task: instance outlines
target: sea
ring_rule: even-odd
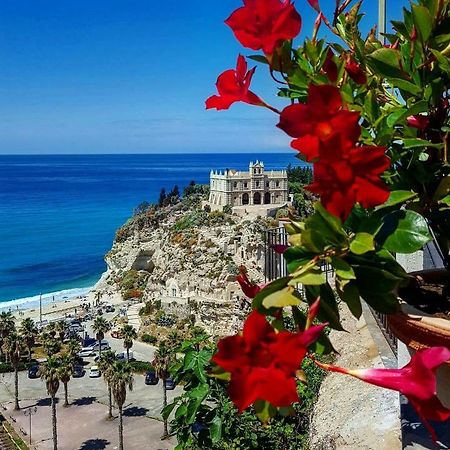
[[[181,190],[193,180],[197,183],[209,183],[210,171],[229,169],[248,170],[249,161],[262,160],[267,170],[286,168],[290,162],[293,166],[302,164],[290,153],[236,154],[140,154],[104,155],[0,155],[0,309],[29,307],[39,301],[39,295],[43,296],[44,303],[86,294],[106,269],[104,255],[110,250],[115,232],[133,213],[134,208],[143,201],[156,202],[163,187],[168,191],[176,184]]]

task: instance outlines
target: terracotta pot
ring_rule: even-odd
[[[405,343],[409,347],[417,351],[418,350],[435,346],[446,346],[450,348],[450,320],[432,317],[428,314],[421,311],[408,304],[405,298],[401,305],[402,309],[400,313],[386,316],[389,326],[398,339]],[[439,282],[448,279],[450,282],[450,272],[444,269],[423,270],[425,271],[411,273],[411,275],[420,276],[426,281]]]
[[[450,348],[450,320],[433,317],[413,307],[407,303],[407,299],[403,299],[401,306],[401,312],[387,316],[387,321],[390,328],[397,338],[407,345],[411,357],[416,351],[436,346],[444,346]],[[450,409],[450,361],[441,366],[437,372],[437,390],[438,396],[443,404]],[[447,279],[450,281],[450,272],[444,269],[434,269],[411,273],[411,275],[420,276],[426,281],[441,282]]]

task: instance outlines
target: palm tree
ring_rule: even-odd
[[[102,297],[102,295],[103,295],[101,291],[97,291],[95,294],[94,299],[95,297],[96,304],[94,305],[98,306]]]
[[[56,322],[51,322],[45,327],[44,332],[49,335],[53,338],[55,338],[57,333],[56,324]]]
[[[19,397],[18,374],[18,369],[21,357],[21,352],[23,348],[23,341],[20,335],[14,332],[6,336],[3,344],[5,352],[9,357],[9,359],[14,369],[15,401],[15,405],[14,410],[20,410],[18,395]]]
[[[167,337],[166,343],[169,348],[174,351],[180,344],[180,340],[181,340],[180,334],[178,330],[175,329],[170,331]]]
[[[116,356],[115,352],[109,350],[104,352],[99,359],[99,368],[103,374],[103,378],[108,387],[109,401],[109,407],[108,418],[111,419],[113,418],[112,409],[112,371],[113,365],[116,360]]]
[[[129,352],[133,345],[133,340],[138,338],[137,337],[137,333],[135,329],[132,325],[128,324],[124,324],[121,331],[122,331],[122,335],[124,343],[124,348],[126,349],[127,357],[127,361],[129,361]]]
[[[4,355],[3,348],[3,343],[5,338],[10,334],[15,331],[15,322],[13,317],[11,313],[9,312],[1,312],[0,315],[0,351],[2,356]]]
[[[31,361],[32,349],[35,344],[35,339],[38,334],[38,330],[32,318],[27,318],[22,320],[20,328],[20,334],[24,340],[26,346],[28,350],[28,360]]]
[[[59,359],[54,356],[49,356],[46,362],[42,364],[39,370],[40,375],[41,379],[46,382],[47,391],[51,398],[52,416],[53,444],[54,450],[58,450],[57,441],[57,428],[56,405],[56,395],[60,384]]]
[[[100,316],[97,316],[94,321],[92,327],[93,330],[96,334],[96,338],[99,344],[99,355],[101,358],[101,342],[104,338],[105,333],[110,330],[111,327],[109,322],[104,318]]]
[[[54,335],[44,332],[41,336],[41,340],[44,351],[48,356],[52,356],[58,353],[61,349],[61,345],[60,341],[56,340]]]
[[[61,343],[63,343],[68,327],[67,323],[63,320],[60,320],[55,323],[54,328],[56,332],[59,336],[59,338],[61,341]]]
[[[74,367],[74,361],[69,354],[63,354],[59,360],[59,380],[63,383],[64,387],[65,400],[63,406],[65,407],[69,406],[68,397],[68,383],[73,373]]]
[[[79,352],[81,351],[81,345],[79,341],[73,338],[68,341],[67,346],[67,353],[69,354],[73,361],[75,361]]]
[[[158,377],[162,380],[163,392],[163,410],[167,405],[167,392],[165,380],[170,377],[169,368],[174,361],[174,354],[164,341],[161,342],[159,347],[156,351],[154,356],[154,360],[152,361],[152,365]],[[164,433],[161,439],[165,439],[169,435],[168,430],[168,423],[167,419],[164,419]]]
[[[111,370],[111,383],[113,396],[119,410],[119,450],[123,450],[123,408],[126,398],[126,390],[127,386],[131,391],[133,386],[133,377],[131,367],[128,362],[120,361],[115,361]]]

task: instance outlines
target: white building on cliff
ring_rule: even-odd
[[[249,205],[284,205],[288,200],[288,184],[287,173],[285,170],[277,171],[265,171],[263,161],[250,162],[248,173],[228,169],[223,172],[211,171],[210,178],[210,190],[209,203],[212,209],[218,209],[227,205],[234,207]]]

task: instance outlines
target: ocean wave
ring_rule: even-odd
[[[93,286],[90,287],[66,289],[50,293],[42,294],[42,305],[46,305],[55,302],[59,302],[79,296],[85,296],[91,291]],[[27,309],[39,307],[40,299],[41,295],[36,295],[34,296],[1,302],[0,303],[0,311],[11,311]]]

